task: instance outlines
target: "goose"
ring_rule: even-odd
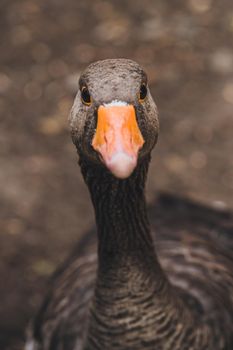
[[[89,65],[79,78],[79,88],[69,117],[72,139],[79,156],[79,163],[84,180],[89,190],[94,209],[96,222],[96,234],[91,232],[85,236],[73,253],[54,275],[48,288],[48,292],[29,330],[25,350],[147,350],[233,350],[233,283],[232,232],[231,219],[226,226],[227,214],[222,214],[187,203],[181,199],[165,197],[153,208],[152,218],[153,228],[150,227],[145,200],[145,184],[152,151],[158,139],[159,125],[157,107],[150,93],[146,74],[139,64],[130,59],[103,59]],[[184,209],[190,214],[186,220],[182,220]],[[199,210],[201,214],[194,215]]]

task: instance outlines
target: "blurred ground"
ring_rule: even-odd
[[[87,192],[80,175],[75,150],[71,143],[67,125],[67,116],[75,94],[80,71],[91,61],[112,57],[126,57],[134,59],[143,65],[148,73],[151,87],[160,111],[161,129],[159,143],[154,154],[148,187],[148,200],[152,201],[158,189],[184,195],[212,206],[233,208],[233,44],[233,4],[231,0],[213,1],[209,0],[107,1],[43,0],[39,1],[21,0],[1,0],[0,7],[0,155],[0,325],[0,349],[21,350],[25,326],[39,303],[47,278],[73,245],[93,221],[93,214]]]

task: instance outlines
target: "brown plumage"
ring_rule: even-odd
[[[168,196],[162,196],[150,210],[151,228],[148,220],[144,193],[144,189],[151,151],[157,139],[158,131],[158,119],[156,107],[149,91],[146,75],[139,65],[129,59],[98,61],[88,67],[80,79],[80,90],[77,95],[70,117],[72,137],[79,154],[79,163],[86,183],[89,189],[96,215],[97,235],[91,232],[79,244],[74,253],[57,272],[51,282],[47,296],[32,326],[26,350],[114,350],[139,349],[162,350],[229,350],[233,348],[233,280],[232,235],[233,219],[232,214],[219,212]],[[133,112],[127,106],[134,106],[137,125],[132,129]],[[94,144],[93,139],[98,131],[100,137]],[[100,114],[100,105],[108,115]],[[120,131],[115,127],[120,117]],[[116,116],[115,112],[120,110],[120,114]],[[144,143],[140,142],[140,134]],[[126,106],[120,109],[116,106]]]

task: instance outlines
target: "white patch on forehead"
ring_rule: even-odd
[[[114,100],[109,103],[104,104],[104,107],[120,106],[127,106],[128,104],[127,102],[123,101]]]
[[[25,345],[25,349],[23,350],[37,350],[38,348],[36,344],[33,340],[29,340]]]

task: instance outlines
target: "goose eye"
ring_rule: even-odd
[[[89,92],[87,88],[88,87],[82,87],[81,92],[81,97],[82,101],[84,104],[89,106],[91,103],[91,97]]]
[[[142,84],[140,88],[139,96],[139,100],[140,102],[144,101],[145,97],[146,99],[147,93],[147,88],[145,84]]]

